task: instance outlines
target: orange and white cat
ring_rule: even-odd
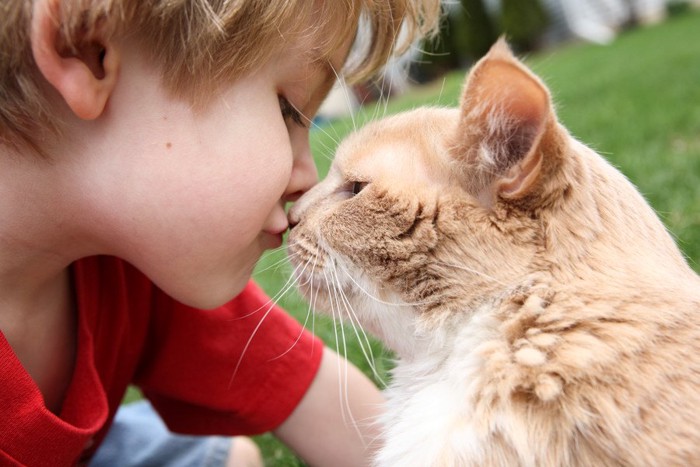
[[[557,121],[547,88],[500,42],[469,72],[459,109],[424,108],[374,122],[342,142],[328,177],[299,201],[290,214],[293,225],[288,246],[301,290],[315,306],[358,321],[395,351],[398,360],[387,395],[383,442],[376,458],[377,466],[700,466],[700,279],[689,267],[660,220],[628,180],[596,153],[573,138]]]

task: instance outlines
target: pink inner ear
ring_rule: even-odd
[[[468,131],[471,141],[466,142],[469,147],[479,147],[488,150],[490,170],[494,170],[500,175],[496,181],[499,191],[515,195],[529,186],[535,178],[540,166],[538,158],[539,154],[534,149],[542,134],[549,114],[549,97],[545,87],[506,50],[507,54],[502,50],[498,50],[496,57],[487,56],[478,64],[470,76],[465,92],[463,108],[467,121],[462,122],[472,128]]]
[[[548,109],[548,95],[540,83],[514,63],[498,60],[488,60],[483,62],[475,78],[476,91],[478,95],[473,97],[473,101],[480,102],[500,114],[504,120],[502,124],[510,126],[512,131],[517,132],[519,126],[540,128],[544,122]]]

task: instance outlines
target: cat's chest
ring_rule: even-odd
[[[438,349],[408,362],[399,362],[395,370],[393,382],[387,392],[388,408],[384,421],[385,430],[385,445],[379,455],[379,466],[401,465],[406,466],[442,466],[459,465],[459,459],[466,456],[473,459],[488,427],[475,425],[475,412],[481,405],[477,403],[487,385],[485,370],[484,348],[499,340],[498,331],[499,322],[493,319],[490,310],[484,309],[477,313]]]
[[[471,409],[467,401],[470,397],[462,392],[460,387],[449,381],[438,381],[430,384],[425,384],[422,388],[405,391],[400,388],[394,388],[389,394],[389,407],[385,419],[385,444],[379,455],[377,466],[394,466],[398,465],[421,467],[458,465],[452,442],[458,439],[460,444],[466,440],[478,438],[475,429],[470,422]]]

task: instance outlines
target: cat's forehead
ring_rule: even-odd
[[[431,178],[437,176],[445,164],[446,153],[449,136],[453,134],[459,117],[457,109],[423,108],[371,123],[349,137],[339,146],[334,162],[346,178],[365,179],[376,179],[382,177],[391,177],[394,181],[426,177]]]

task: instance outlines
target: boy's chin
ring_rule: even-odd
[[[205,310],[215,309],[228,303],[242,292],[248,283],[250,276],[235,279],[225,284],[212,285],[208,287],[201,287],[201,290],[189,290],[171,294],[172,297],[181,303],[190,307]]]

